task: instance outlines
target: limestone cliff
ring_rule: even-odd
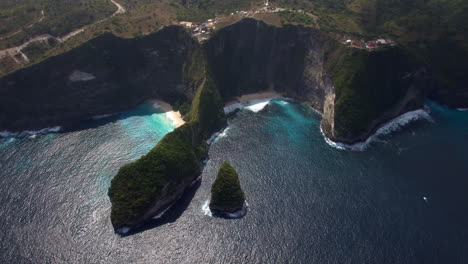
[[[0,130],[14,130],[37,129],[49,126],[70,124],[94,115],[107,114],[126,110],[151,97],[157,97],[172,103],[185,100],[191,97],[196,86],[186,75],[187,69],[191,64],[199,46],[186,31],[179,27],[171,26],[149,36],[137,39],[121,39],[109,34],[100,36],[81,46],[67,53],[48,59],[42,63],[21,70],[0,79]]]
[[[278,28],[253,19],[244,19],[238,23],[220,30],[205,44],[205,48],[209,62],[212,67],[215,78],[221,84],[219,88],[224,101],[243,94],[267,90],[274,90],[282,93],[289,97],[305,101],[322,112],[325,93],[330,92],[332,88],[324,70],[325,55],[328,50],[334,48],[336,43],[324,33],[317,30],[300,26],[287,26]]]
[[[444,82],[438,82],[431,70],[420,63],[415,63],[410,53],[403,48],[382,49],[371,52],[345,47],[321,31],[303,26],[292,26],[276,27],[251,19],[245,19],[237,23],[219,30],[201,46],[181,27],[171,26],[151,35],[136,39],[122,39],[109,35],[100,36],[78,48],[62,55],[51,58],[42,63],[19,71],[0,79],[0,130],[21,130],[68,124],[97,115],[123,111],[151,97],[157,97],[176,105],[190,102],[205,73],[202,69],[206,66],[211,72],[224,102],[242,94],[268,90],[273,90],[307,103],[324,114],[322,127],[329,138],[349,143],[363,140],[384,122],[404,112],[421,106],[423,98],[429,96],[446,104],[461,107],[468,107],[468,93],[465,84],[458,82],[450,87]]]

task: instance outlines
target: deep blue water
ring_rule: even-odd
[[[148,104],[128,113],[96,121],[86,122],[67,132],[20,139],[0,139],[0,263],[7,263],[468,263],[468,112],[454,111],[429,102],[433,122],[421,121],[408,126],[401,131],[381,139],[363,152],[337,150],[326,144],[319,130],[320,116],[305,105],[275,100],[258,113],[244,109],[230,120],[229,129],[211,145],[209,161],[203,172],[202,180],[166,218],[162,224],[127,237],[120,237],[114,234],[109,218],[110,208],[107,192],[110,182],[120,166],[148,152],[162,136],[173,129],[171,122],[162,114],[155,113]],[[210,186],[222,161],[229,161],[238,171],[250,209],[244,218],[232,220],[209,217],[203,213],[202,206],[209,198]]]

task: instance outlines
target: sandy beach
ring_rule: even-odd
[[[171,120],[176,128],[181,126],[186,123],[185,122],[182,118],[182,117],[179,111],[173,111],[172,106],[169,104],[163,101],[159,100],[151,100],[151,103],[153,103],[154,107],[158,108],[165,112],[168,119],[169,118]]]

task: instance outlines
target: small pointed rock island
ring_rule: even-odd
[[[228,163],[224,162],[221,166],[217,176],[212,186],[211,193],[211,200],[209,206],[210,210],[214,213],[229,216],[233,214],[237,215],[239,213],[245,211],[244,205],[245,201],[245,195],[241,187],[238,175],[235,169]]]

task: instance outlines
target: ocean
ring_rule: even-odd
[[[468,263],[468,112],[448,109],[432,102],[427,102],[428,115],[415,114],[420,118],[416,121],[397,120],[364,146],[352,149],[341,147],[326,141],[320,131],[320,115],[306,105],[285,99],[277,99],[244,108],[228,120],[230,125],[213,141],[202,177],[166,215],[133,235],[122,237],[114,233],[110,220],[110,203],[107,193],[111,180],[121,166],[148,152],[166,134],[174,129],[171,120],[147,103],[129,112],[84,122],[56,133],[42,135],[0,139],[0,263],[320,263]],[[211,185],[223,161],[229,161],[237,170],[249,205],[247,214],[241,219],[225,219],[208,216],[202,207],[209,198]]]

